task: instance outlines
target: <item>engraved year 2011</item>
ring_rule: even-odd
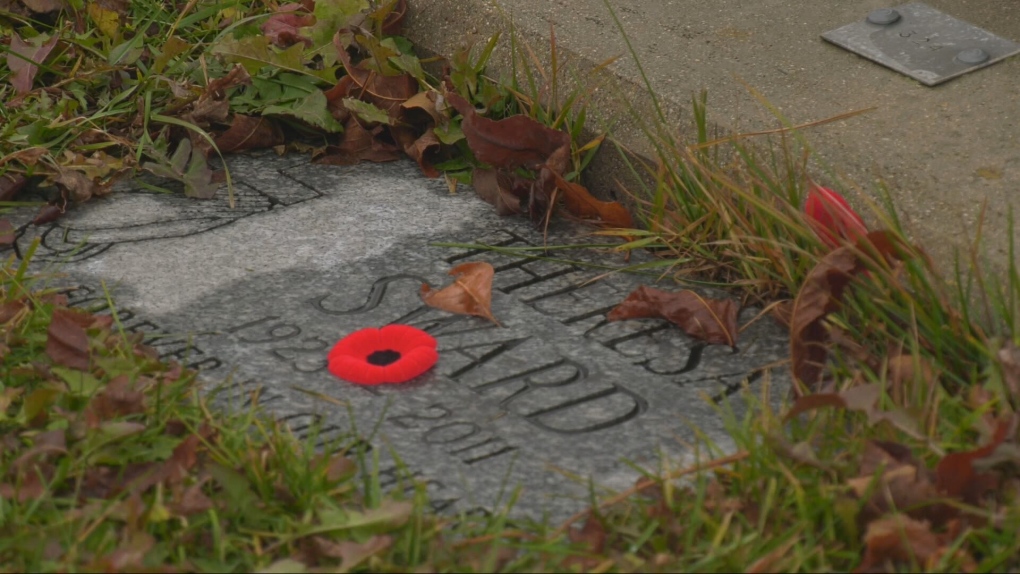
[[[301,338],[302,330],[297,325],[279,321],[280,316],[268,316],[224,330],[235,335],[241,342],[251,344],[272,344],[269,350],[270,356],[287,364],[294,370],[304,373],[313,373],[325,369],[328,363],[324,357],[325,351],[330,347],[330,342],[318,336],[308,336]],[[277,345],[285,341],[287,345]]]
[[[449,454],[455,456],[464,463],[470,465],[515,451],[517,447],[507,445],[504,440],[485,431],[475,423],[463,420],[453,420],[453,410],[437,402],[418,413],[387,417],[389,422],[404,429],[424,430],[422,440],[427,444],[439,446]]]

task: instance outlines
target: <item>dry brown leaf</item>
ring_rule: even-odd
[[[10,36],[9,52],[7,56],[7,65],[11,73],[8,80],[17,94],[22,95],[31,91],[35,77],[39,69],[39,64],[42,64],[60,39],[60,35],[56,34],[43,43],[39,44],[22,40],[18,34],[14,33]]]
[[[1010,436],[1015,436],[1020,417],[1014,416],[1000,420],[996,429],[988,444],[970,451],[946,454],[940,461],[935,470],[937,487],[944,493],[953,497],[958,497],[971,504],[976,504],[985,492],[997,486],[997,478],[989,473],[983,473],[974,468],[974,463],[990,455]]]
[[[522,213],[521,202],[526,201],[531,190],[531,182],[513,173],[492,169],[475,169],[472,173],[471,185],[479,197],[496,207],[497,214],[503,216]]]
[[[724,344],[732,347],[736,345],[738,304],[731,300],[720,300],[703,297],[692,291],[668,292],[641,285],[607,315],[609,321],[640,318],[664,318],[674,323],[690,336],[715,344]]]
[[[338,34],[336,40],[339,58],[354,85],[346,90],[350,96],[369,102],[394,117],[398,114],[400,106],[418,92],[419,85],[416,79],[406,73],[395,76],[385,76],[373,71],[367,70],[353,64],[346,50],[340,43]],[[328,94],[327,99],[332,96]]]
[[[77,320],[77,313],[67,310],[54,310],[47,334],[46,353],[56,364],[84,371],[88,370],[90,366],[90,357],[88,339],[85,329]]]
[[[253,149],[262,149],[276,146],[285,143],[284,134],[276,122],[269,118],[263,117],[253,117],[235,113],[230,127],[215,139],[216,146],[223,152],[235,152]]]
[[[931,532],[931,526],[925,521],[918,521],[901,514],[896,514],[870,523],[864,536],[865,552],[862,562],[854,572],[885,572],[892,568],[912,565],[928,571],[933,568],[947,551],[951,538],[947,536],[939,536]],[[956,558],[964,564],[963,569],[968,572],[974,565],[973,559],[961,549],[957,551]]]
[[[584,186],[567,181],[557,173],[552,172],[554,177],[556,188],[563,192],[563,199],[568,212],[578,217],[586,219],[599,219],[603,225],[609,227],[629,229],[633,227],[633,220],[628,210],[620,203],[613,201],[602,201],[594,198]]]
[[[828,354],[826,346],[830,338],[823,322],[826,316],[839,308],[844,290],[855,276],[867,268],[860,256],[864,248],[868,245],[868,250],[886,258],[901,258],[901,250],[892,235],[885,231],[871,232],[855,246],[844,246],[829,252],[809,273],[796,296],[790,322],[790,338],[791,370],[794,378],[810,389],[816,388],[821,378]]]
[[[449,274],[456,278],[454,283],[439,290],[434,290],[426,284],[421,285],[421,297],[426,304],[432,307],[454,313],[484,317],[499,326],[500,324],[491,313],[492,282],[494,275],[494,269],[491,264],[484,262],[472,262],[459,265],[450,270]]]
[[[455,93],[446,93],[446,99],[463,117],[461,127],[470,148],[478,160],[498,168],[513,169],[520,167],[536,169],[546,165],[559,175],[568,167],[571,140],[567,133],[547,127],[530,117],[519,115],[496,121],[478,115],[473,106],[466,100]]]
[[[327,146],[325,155],[315,160],[315,163],[333,165],[353,165],[363,161],[381,162],[394,161],[402,157],[400,149],[395,145],[382,141],[379,137],[384,130],[384,126],[377,126],[370,131],[365,129],[358,121],[356,117],[351,114],[345,123],[343,138],[339,146]]]
[[[80,171],[73,169],[58,167],[58,174],[54,181],[55,185],[63,191],[64,196],[76,202],[83,202],[88,200],[94,195],[98,194],[98,186],[89,178]]]

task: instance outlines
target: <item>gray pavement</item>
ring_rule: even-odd
[[[565,261],[532,260],[470,248],[439,247],[437,242],[515,247],[542,245],[542,235],[524,218],[501,218],[468,187],[452,195],[443,180],[426,180],[412,161],[343,167],[310,165],[305,158],[264,153],[230,158],[238,205],[230,210],[223,188],[214,200],[200,201],[138,189],[85,203],[52,224],[28,228],[17,244],[22,253],[36,237],[41,241],[32,265],[59,272],[72,305],[108,312],[107,289],[125,331],[142,334],[161,356],[197,368],[225,408],[245,408],[258,390],[259,402],[304,438],[317,427],[320,446],[355,429],[381,457],[382,487],[397,488],[400,465],[428,487],[436,511],[491,511],[521,487],[518,514],[561,519],[588,503],[590,477],[597,490],[629,488],[639,475],[627,461],[655,471],[666,454],[674,467],[694,458],[695,428],[724,449],[734,449],[717,408],[744,411],[743,387],[757,394],[771,387],[771,401],[781,400],[789,387],[785,365],[767,372],[786,355],[786,337],[770,319],[755,322],[740,334],[736,347],[700,344],[661,319],[606,322],[606,313],[638,285],[656,278],[617,274],[595,281],[605,271],[582,264],[623,265],[621,254],[591,251],[550,252]],[[343,382],[326,371],[326,354],[336,341],[357,329],[410,323],[438,339],[440,360],[432,371],[406,385],[370,388]],[[418,296],[421,284],[448,285],[447,270],[467,261],[488,261],[496,268],[492,310],[503,326],[426,307]],[[550,244],[592,243],[585,230],[560,221],[549,229]],[[742,326],[758,314],[748,307],[739,313]],[[29,219],[35,211],[27,208],[14,219]]]
[[[820,34],[865,18],[871,10],[893,6],[880,0],[821,1],[797,0],[611,0],[654,88],[663,99],[668,116],[683,130],[689,128],[690,95],[708,88],[710,120],[727,130],[750,131],[779,127],[776,119],[749,94],[744,82],[758,91],[795,125],[875,106],[875,111],[806,132],[816,152],[815,180],[830,185],[841,177],[875,198],[875,181],[885,181],[901,211],[909,233],[948,269],[955,249],[973,236],[983,204],[988,203],[983,236],[992,258],[1002,263],[1007,257],[1007,213],[1020,207],[1020,57],[1015,56],[932,88],[822,40]],[[570,59],[587,82],[594,64],[616,55],[624,56],[595,79],[607,86],[618,81],[626,98],[647,113],[649,101],[641,95],[638,72],[602,0],[502,0],[497,8],[492,0],[415,0],[410,3],[408,37],[429,53],[449,54],[461,44],[506,28],[506,14],[538,54],[547,54],[551,23],[554,27],[560,58]],[[1014,42],[1020,42],[1020,3],[1015,0],[929,0],[928,5]],[[648,151],[643,139],[611,90],[604,88],[594,97],[594,116],[614,128],[614,134],[633,149]],[[590,186],[606,191],[623,171],[613,166],[611,150],[596,168]],[[509,43],[505,43],[493,62],[495,72],[508,71]],[[851,194],[851,202],[864,213],[865,202]]]

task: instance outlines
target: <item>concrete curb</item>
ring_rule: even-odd
[[[825,42],[818,35],[887,5],[879,0],[860,0],[832,5],[793,0],[752,3],[730,0],[707,3],[692,1],[611,0],[660,100],[665,116],[683,133],[690,127],[690,95],[708,89],[710,121],[724,129],[743,132],[780,127],[779,122],[748,93],[745,83],[758,91],[795,125],[875,106],[875,111],[804,132],[814,151],[812,176],[822,183],[847,182],[875,198],[879,183],[888,187],[909,234],[948,269],[956,249],[968,247],[987,201],[982,240],[994,263],[1005,263],[1008,251],[1007,218],[1009,207],[1020,208],[1020,198],[1014,193],[1020,186],[1020,56],[931,88]],[[647,140],[628,118],[617,92],[645,116],[653,110],[639,74],[602,0],[517,0],[498,6],[490,0],[415,0],[410,3],[407,36],[427,53],[448,55],[466,42],[483,40],[505,28],[509,15],[519,35],[541,57],[547,56],[552,23],[560,61],[567,60],[581,80],[616,88],[600,88],[592,97],[588,116],[613,130],[613,137],[634,151],[648,153]],[[930,0],[927,4],[1006,38],[1020,41],[1020,4],[1007,1]],[[605,150],[588,180],[596,191],[612,197],[612,179],[630,177],[614,150]],[[495,74],[510,73],[510,43],[502,39],[489,68]],[[622,57],[606,69],[592,74],[597,65],[614,55]],[[870,222],[864,200],[851,194],[851,200]]]

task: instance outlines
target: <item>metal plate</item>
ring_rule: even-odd
[[[990,65],[1020,52],[1020,44],[997,36],[983,29],[948,15],[922,3],[913,2],[890,9],[877,10],[863,15],[859,21],[822,34],[823,39],[913,78],[928,86],[933,86],[961,75]]]

